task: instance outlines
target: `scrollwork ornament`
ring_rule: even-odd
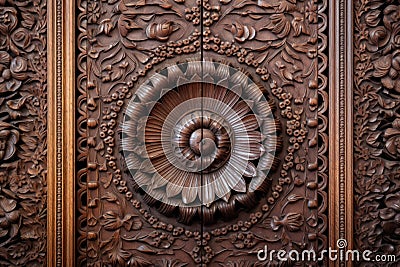
[[[368,249],[377,254],[395,254],[398,262],[399,258],[398,244],[400,239],[398,233],[400,226],[398,222],[399,212],[398,208],[400,187],[398,182],[400,175],[399,132],[399,114],[400,100],[399,73],[400,45],[399,38],[400,26],[398,22],[400,17],[399,1],[370,1],[370,2],[355,2],[354,74],[355,78],[354,85],[354,135],[355,139],[354,143],[355,205],[355,239],[356,247],[362,250]]]
[[[249,231],[265,231],[280,238],[285,249],[297,246],[301,240],[316,241],[317,201],[317,184],[315,180],[318,171],[316,139],[318,129],[317,62],[317,38],[316,1],[234,2],[225,1],[215,4],[208,1],[156,1],[131,3],[127,1],[103,2],[94,1],[88,10],[89,28],[87,100],[88,180],[88,253],[91,264],[104,260],[116,264],[122,260],[132,262],[135,257],[144,265],[148,264],[144,258],[166,249],[172,256],[176,253],[197,263],[235,262],[237,249],[242,246],[254,249],[264,243],[276,243],[278,239],[240,234]],[[255,77],[262,93],[268,95],[268,100],[263,103],[279,115],[271,124],[278,134],[277,139],[261,140],[254,138],[254,147],[267,146],[271,140],[277,151],[285,150],[279,156],[266,159],[276,171],[255,189],[262,192],[249,192],[248,186],[258,174],[250,163],[243,178],[246,184],[246,194],[233,184],[224,191],[231,191],[231,196],[224,194],[208,196],[205,207],[177,207],[175,203],[161,201],[165,195],[191,204],[193,197],[200,199],[201,194],[183,193],[185,186],[170,188],[156,183],[151,165],[161,169],[163,165],[153,162],[162,150],[151,147],[152,134],[150,128],[160,126],[156,119],[140,128],[137,122],[143,118],[140,109],[129,107],[128,102],[153,104],[151,100],[175,103],[178,98],[174,90],[178,90],[180,97],[189,86],[183,82],[182,87],[160,93],[154,87],[167,76],[163,69],[185,73],[191,70],[177,67],[176,61],[196,61],[196,56],[201,48],[207,56],[224,55],[231,66],[248,68],[249,72],[243,80]],[[210,157],[205,159],[210,165],[199,167],[207,174],[220,169],[231,156],[232,143],[222,141],[229,140],[229,130],[214,131],[226,127],[223,120],[203,114],[205,119],[211,122],[199,134],[209,140],[203,143],[196,130],[186,130],[199,122],[182,115],[175,142],[188,158],[195,159],[199,153]],[[203,221],[214,222],[217,215],[227,220],[220,226],[212,227],[201,235],[189,220],[202,213]],[[129,141],[137,137],[135,133],[147,130],[149,140],[143,139],[143,147],[130,147],[130,154],[120,155],[120,139]],[[143,237],[125,229],[128,214],[136,214],[142,222]],[[125,170],[137,165],[139,157],[148,158],[141,167],[146,172],[136,172],[131,176]],[[255,137],[259,135],[260,130],[249,115],[249,133]],[[127,120],[131,127],[120,129],[124,110],[133,118]],[[111,218],[123,226],[116,229],[103,221],[105,217],[109,223]],[[159,191],[155,198],[145,192],[151,187]],[[143,82],[155,72],[161,72],[149,84]],[[294,207],[301,207],[305,214],[288,212]],[[253,106],[247,101],[236,101],[232,105]],[[233,233],[237,236],[233,243],[224,238]],[[197,78],[191,74],[189,83],[196,87]],[[97,252],[105,242],[107,248],[101,256]],[[225,92],[222,85],[215,88],[215,92]],[[165,115],[164,109],[149,116]],[[258,157],[249,161],[256,167]],[[172,217],[179,214],[182,224]],[[204,25],[203,32],[198,31],[200,22]],[[142,83],[148,90],[138,90]],[[119,255],[110,259],[116,249]],[[185,246],[180,247],[180,240],[185,240]],[[152,93],[162,98],[154,100]],[[190,60],[181,60],[183,54]],[[309,151],[303,148],[311,143]],[[146,5],[154,9],[150,13]],[[265,22],[262,13],[269,18]],[[307,192],[304,196],[296,191]],[[158,213],[148,206],[157,208]],[[214,65],[221,64],[216,59]],[[255,207],[251,211],[245,207]],[[244,216],[238,220],[234,216]]]
[[[46,51],[47,47],[46,38],[46,1],[24,2],[18,2],[0,1],[0,266],[16,266],[25,265],[29,266],[46,265],[46,258],[47,182],[47,86],[46,70],[47,66]]]

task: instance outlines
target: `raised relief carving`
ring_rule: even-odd
[[[87,264],[94,267],[102,262],[112,265],[131,265],[148,266],[155,261],[159,264],[229,264],[233,266],[256,261],[256,251],[266,244],[273,249],[290,249],[317,248],[317,242],[326,220],[319,217],[318,198],[326,201],[326,196],[320,192],[320,186],[326,183],[327,176],[318,176],[318,136],[324,127],[318,128],[319,107],[318,96],[324,89],[318,85],[319,70],[317,10],[327,5],[312,0],[306,1],[157,1],[121,1],[88,1],[87,10],[87,68],[81,71],[87,74],[87,88],[81,92],[86,95],[87,107],[80,105],[86,113],[81,119],[87,122],[87,130],[82,132],[87,141],[87,155],[82,146],[80,158],[87,161],[87,169],[82,169],[82,178],[87,184]],[[254,128],[255,119],[246,106],[257,105],[258,101],[250,103],[235,98],[234,105],[246,111],[239,117],[248,124],[254,149],[242,175],[222,176],[227,179],[239,179],[230,186],[222,186],[223,190],[206,196],[177,181],[176,186],[167,185],[171,176],[165,181],[159,179],[143,165],[138,166],[139,159],[149,159],[142,162],[161,170],[164,165],[156,159],[165,151],[153,146],[161,136],[151,134],[150,128],[160,128],[160,121],[144,118],[137,108],[143,98],[155,105],[151,115],[166,120],[166,116],[188,91],[196,97],[196,88],[202,87],[202,92],[219,92],[227,94],[223,88],[215,87],[211,90],[194,78],[189,85],[178,86],[170,92],[158,92],[157,83],[172,77],[169,66],[185,74],[190,69],[178,67],[178,63],[193,62],[201,59],[200,48],[217,71],[217,63],[223,63],[236,69],[244,69],[245,77],[242,81],[250,78],[267,98],[265,103],[275,116],[273,134],[280,133],[275,143],[277,155],[266,159],[275,170],[265,177],[265,182],[257,183],[255,167],[264,159],[260,149],[273,139],[258,135],[262,129]],[[228,132],[223,131],[217,121],[206,125],[200,123],[201,133],[190,127],[199,121],[194,118],[183,123],[175,142],[184,155],[195,162],[200,153],[210,157],[209,165],[204,169],[205,177],[214,171],[220,170],[232,156],[233,143],[225,142]],[[135,131],[147,131],[149,139],[140,140],[149,155],[142,154],[136,145],[127,155],[122,152],[124,140],[136,139]],[[130,117],[128,131],[122,127],[125,113]],[[189,206],[195,199],[205,201],[199,206]],[[182,207],[169,202],[176,199],[187,205]],[[161,97],[152,103],[154,93]],[[148,86],[147,90],[140,91],[140,85]],[[157,72],[156,79],[145,82]],[[129,174],[129,168],[141,171]],[[169,102],[175,103],[166,111]]]
[[[46,206],[47,144],[46,140],[47,128],[47,91],[46,82],[47,78],[46,63],[46,1],[24,2],[0,1],[0,266],[33,266],[46,264]]]
[[[399,205],[400,201],[400,187],[399,183],[400,167],[400,127],[399,114],[400,100],[399,96],[400,88],[399,80],[400,40],[398,35],[399,29],[400,9],[398,1],[356,1],[355,5],[354,72],[355,79],[354,84],[354,161],[355,219],[355,243],[357,248],[361,250],[371,250],[377,254],[395,254],[398,261],[400,252],[398,248],[400,240],[399,233],[400,225],[399,221],[400,215]]]
[[[280,121],[274,120],[272,109],[276,110],[274,104],[263,96],[264,89],[249,81],[246,75],[226,65],[207,62],[191,62],[167,68],[168,75],[157,74],[149,78],[149,82],[138,88],[133,99],[127,107],[123,130],[124,137],[122,145],[127,166],[131,172],[137,187],[142,188],[152,199],[149,204],[158,201],[171,206],[160,205],[161,213],[172,215],[177,206],[180,214],[189,214],[186,207],[204,206],[202,213],[207,213],[208,217],[203,217],[203,222],[207,224],[213,223],[218,212],[226,219],[232,216],[227,210],[235,210],[234,199],[241,199],[241,202],[249,202],[247,208],[251,209],[255,205],[254,192],[257,190],[266,192],[269,188],[267,177],[269,170],[276,170],[277,160],[274,156],[278,146],[280,153],[281,139],[275,134],[281,131]],[[201,214],[193,213],[189,216],[181,217],[181,221],[188,223]],[[222,199],[224,203],[219,203],[217,199]],[[248,199],[253,197],[253,203]],[[187,69],[182,73],[181,68]]]

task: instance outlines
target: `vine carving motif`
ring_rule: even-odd
[[[400,225],[399,221],[400,215],[399,205],[400,201],[400,112],[400,86],[399,82],[400,42],[399,34],[400,28],[400,10],[398,1],[356,1],[355,7],[354,70],[354,157],[355,223],[355,244],[361,250],[369,249],[378,254],[395,254],[399,260],[399,250],[400,238],[399,233]]]
[[[47,155],[47,91],[46,82],[47,78],[46,39],[46,1],[23,1],[19,2],[3,0],[0,4],[0,266],[42,266],[46,264],[46,212],[47,199],[46,195]]]
[[[326,19],[322,18],[322,27],[318,19],[318,12],[326,8],[326,1],[305,0],[253,1],[242,0],[220,1],[210,0],[198,1],[192,0],[106,1],[89,0],[79,21],[87,27],[81,31],[87,35],[87,43],[81,39],[78,44],[82,51],[81,64],[82,79],[79,83],[81,97],[79,104],[81,115],[79,129],[83,142],[78,143],[79,159],[87,162],[87,168],[82,168],[80,174],[87,188],[87,205],[84,212],[87,225],[85,229],[87,264],[91,266],[107,265],[136,266],[181,266],[197,264],[218,264],[222,266],[247,266],[246,262],[256,262],[256,251],[266,245],[272,249],[291,249],[318,248],[318,238],[326,245],[322,233],[327,219],[319,216],[318,211],[324,212],[327,196],[321,193],[328,177],[318,174],[319,136],[326,141],[323,131],[318,122],[327,108],[318,104],[319,93],[325,100],[324,87],[319,85],[320,71],[326,64],[326,59],[318,53],[318,39]],[[133,118],[142,118],[127,106],[129,101],[138,102],[145,98],[150,100],[157,84],[174,76],[168,71],[175,68],[177,72],[187,73],[191,70],[176,66],[180,63],[203,60],[224,64],[242,71],[246,76],[240,82],[251,78],[262,91],[275,117],[274,124],[279,135],[276,139],[276,156],[269,158],[273,170],[262,185],[247,192],[244,178],[240,188],[242,194],[227,194],[217,201],[212,197],[207,206],[178,208],[161,202],[143,193],[143,185],[156,181],[145,172],[139,172],[140,177],[134,177],[126,170],[132,165],[137,166],[137,157],[132,153],[125,158],[121,150],[123,138],[136,138],[135,132],[125,135],[121,126],[126,111]],[[198,195],[167,187],[164,191],[174,195],[185,195],[184,201],[191,203]],[[257,120],[246,115],[253,133],[259,133],[252,125]],[[207,172],[219,168],[227,156],[222,154],[221,160]],[[248,176],[255,176],[253,163],[249,163]],[[142,95],[138,88],[143,84],[150,89]],[[257,140],[257,149],[268,144]],[[133,119],[134,130],[141,128]],[[180,100],[166,96],[166,101]],[[147,84],[148,77],[156,77]],[[321,38],[323,47],[327,38]],[[226,188],[235,191],[240,187]],[[179,91],[191,89],[184,86]],[[215,138],[209,130],[210,138]]]

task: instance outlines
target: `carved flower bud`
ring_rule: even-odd
[[[10,55],[6,52],[4,51],[0,51],[0,69],[1,67],[1,65],[7,65],[9,64],[11,59]],[[1,69],[0,70],[1,72]]]
[[[235,22],[236,23],[232,24],[230,31],[234,36],[235,40],[239,42],[243,42],[247,40],[251,40],[255,37],[256,33],[255,29],[251,26],[242,25],[242,24]]]
[[[25,80],[28,76],[26,72],[27,70],[27,60],[21,57],[17,57],[13,59],[11,63],[10,70],[13,77],[18,80]]]
[[[150,23],[146,29],[146,34],[148,38],[152,39],[156,39],[161,41],[165,41],[168,40],[169,36],[177,29],[172,21],[162,23],[158,24],[158,23]]]
[[[25,49],[30,46],[31,42],[31,36],[29,32],[29,31],[24,28],[20,28],[13,32],[13,33],[11,37],[14,43],[19,47],[23,49]]]
[[[394,120],[392,124],[394,128],[399,129],[400,131],[400,119],[398,118]]]
[[[0,8],[0,33],[3,35],[7,35],[14,30],[17,25],[17,19],[16,14],[17,16],[17,12],[14,8],[10,7],[2,7],[4,8]]]
[[[392,65],[395,70],[400,71],[400,55],[397,56],[392,59]]]

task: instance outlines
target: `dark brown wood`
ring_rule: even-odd
[[[400,256],[399,244],[400,240],[399,230],[400,226],[399,220],[400,187],[399,183],[400,159],[400,122],[399,115],[400,99],[399,66],[398,33],[400,29],[399,20],[399,2],[373,1],[369,2],[355,1],[354,6],[354,163],[354,201],[355,213],[354,222],[355,230],[354,235],[356,248],[363,250],[370,250],[379,255],[386,254],[395,254],[399,264]]]
[[[46,264],[47,174],[47,63],[46,51],[47,47],[46,1],[26,2],[0,1],[0,266],[37,266]]]
[[[78,227],[83,236],[78,245],[81,254],[80,261],[91,265],[103,264],[136,265],[200,264],[241,265],[257,262],[256,252],[267,244],[270,249],[320,249],[326,246],[325,188],[327,167],[323,167],[318,177],[318,157],[323,160],[326,149],[318,153],[318,135],[322,136],[321,146],[326,147],[325,127],[318,128],[318,116],[324,118],[325,107],[317,102],[319,96],[326,100],[325,86],[318,86],[319,68],[325,64],[326,57],[318,53],[318,9],[324,9],[326,4],[313,1],[277,1],[273,2],[217,1],[151,1],[132,3],[124,1],[100,2],[88,1],[86,9],[87,29],[82,28],[83,37],[87,33],[88,44],[80,42],[79,48],[83,51],[79,63],[82,74],[78,80],[80,96],[78,103],[80,114],[78,124],[80,136],[78,140],[79,161],[87,162],[87,167],[79,168],[78,175],[80,180],[79,199],[87,198],[87,206],[79,206],[82,213],[78,224],[88,224],[84,228]],[[237,186],[219,200],[212,195],[207,198],[207,205],[177,208],[177,203],[159,201],[167,196],[176,196],[188,204],[197,198],[195,193],[157,184],[158,196],[149,188],[158,180],[142,171],[143,165],[138,165],[136,172],[130,174],[129,169],[135,168],[138,159],[135,129],[145,122],[129,102],[131,98],[142,101],[158,90],[154,79],[142,95],[139,88],[154,74],[161,71],[157,80],[176,78],[174,71],[161,72],[167,67],[189,62],[186,68],[197,68],[193,62],[201,60],[225,64],[233,69],[244,70],[247,77],[253,80],[266,99],[274,117],[277,137],[274,143],[275,156],[269,157],[272,167],[264,183],[251,190],[250,178],[243,179],[243,189]],[[202,178],[223,166],[231,154],[218,154],[217,161],[202,173]],[[196,146],[188,134],[187,149],[185,138],[176,140],[183,150],[193,149],[186,157],[196,159]],[[196,96],[196,86],[190,85],[177,91],[178,95],[167,100],[167,95],[160,98],[161,107],[168,101],[179,101],[184,89],[193,92],[192,98]],[[152,162],[164,150],[151,146],[158,140],[153,138],[146,140]],[[208,137],[213,142],[218,139],[211,132],[216,130],[210,128],[201,131],[200,138]],[[125,138],[132,151],[125,155],[122,150]],[[128,116],[128,129],[122,128],[124,111]],[[156,129],[159,122],[149,120],[146,127]],[[207,86],[201,84],[201,94],[207,93]],[[188,75],[189,70],[181,69],[178,75]],[[166,174],[167,179],[180,179]],[[149,115],[158,117],[157,110]],[[200,64],[198,70],[203,71],[205,67]],[[252,178],[251,166],[247,175]],[[198,193],[198,198],[202,200],[202,194]],[[86,22],[79,18],[78,23]]]

